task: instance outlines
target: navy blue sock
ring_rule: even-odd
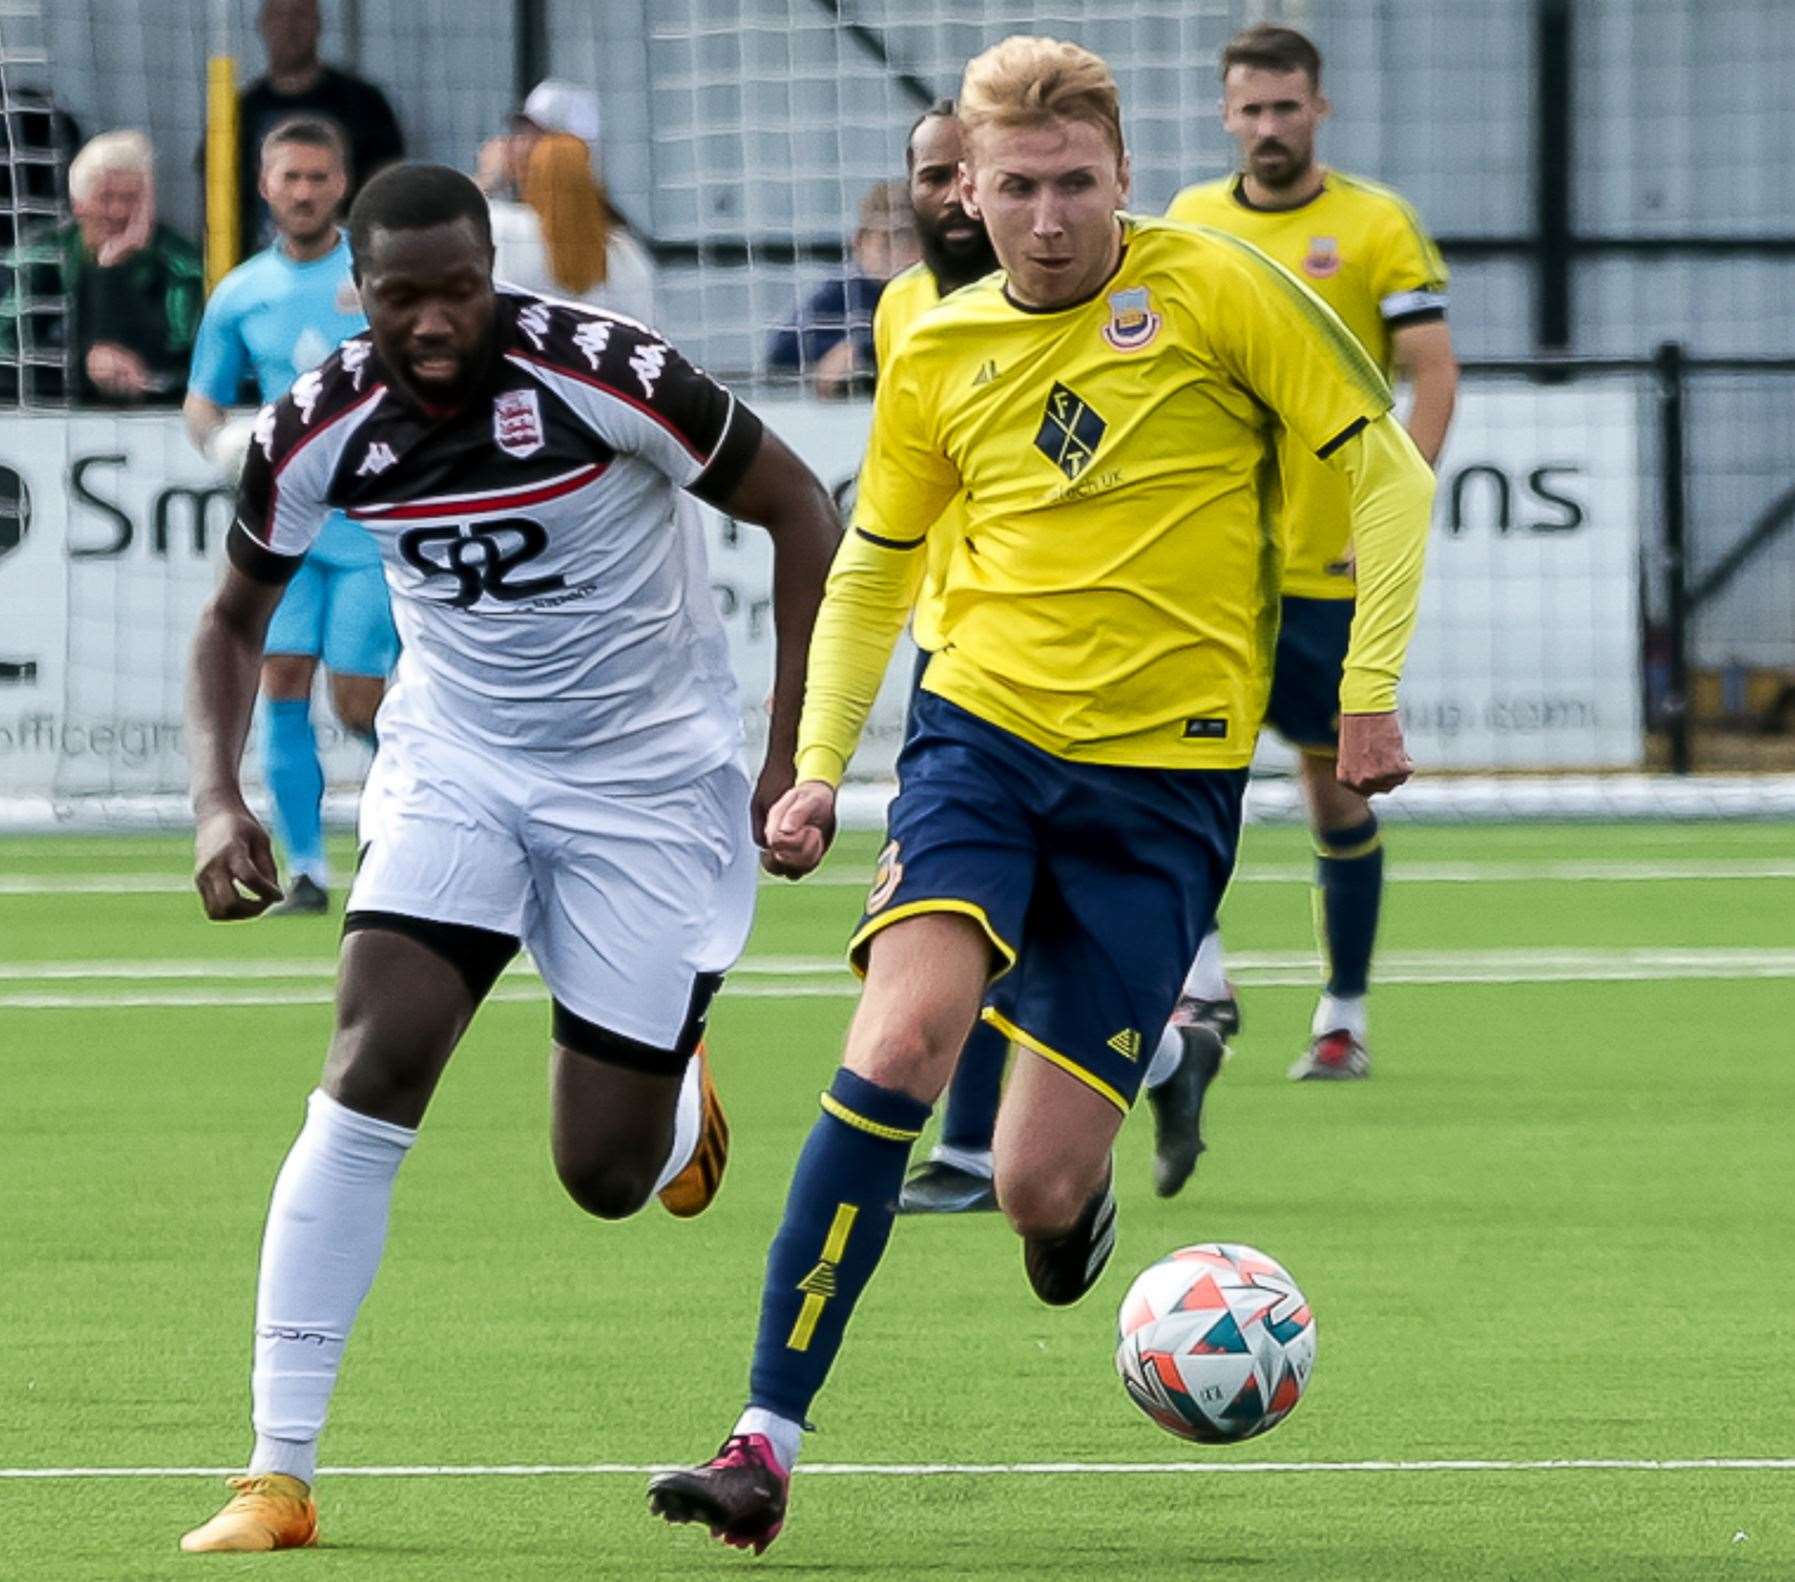
[[[1359,826],[1322,834],[1318,842],[1317,880],[1321,905],[1320,925],[1329,966],[1328,994],[1343,998],[1366,994],[1378,922],[1383,882],[1384,854],[1377,818],[1372,816]]]
[[[321,817],[324,778],[310,715],[310,701],[302,699],[268,699],[266,705],[264,772],[273,803],[276,834],[286,852],[289,870],[322,881],[326,856]]]
[[[840,1069],[822,1099],[823,1110],[801,1152],[788,1195],[784,1217],[770,1250],[750,1382],[750,1404],[802,1422],[837,1353],[852,1309],[880,1260],[889,1237],[911,1147],[930,1115],[927,1104]]]
[[[943,1145],[971,1152],[990,1152],[1008,1051],[1008,1038],[996,1028],[982,1019],[976,1022],[961,1052],[947,1096],[941,1138]]]

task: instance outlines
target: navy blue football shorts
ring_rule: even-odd
[[[895,922],[926,913],[956,913],[975,921],[990,941],[994,984],[984,1016],[1013,1041],[1066,1070],[1126,1112],[1235,866],[1246,773],[1242,770],[1165,770],[1064,761],[926,690],[912,697],[909,732],[898,763],[899,791],[887,814],[887,838],[861,921],[849,944],[850,961],[863,973],[870,940]]]
[[[1287,741],[1305,752],[1330,755],[1337,754],[1339,719],[1339,692],[1355,606],[1352,599],[1316,599],[1285,596],[1281,602],[1281,616],[1266,723]]]

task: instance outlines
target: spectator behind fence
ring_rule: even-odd
[[[127,405],[179,403],[204,293],[199,252],[192,242],[156,220],[152,145],[143,132],[127,130],[97,135],[80,150],[68,169],[73,222],[29,236],[7,259],[7,281],[0,309],[0,357],[17,365],[20,353],[61,358],[67,371],[62,391],[81,403]],[[42,306],[61,302],[61,314]],[[50,394],[41,384],[33,393]]]
[[[404,140],[390,103],[378,87],[347,71],[323,63],[317,54],[321,25],[317,0],[263,0],[257,24],[267,56],[267,71],[241,93],[239,105],[240,256],[247,256],[273,243],[276,232],[270,212],[259,191],[261,151],[266,135],[280,124],[299,116],[330,119],[343,132],[350,148],[349,183],[344,212],[363,182],[381,167],[404,157]]]
[[[817,395],[835,399],[869,388],[875,365],[873,312],[888,279],[919,261],[921,255],[906,182],[888,181],[875,184],[862,199],[849,259],[853,273],[824,283],[804,304],[795,323],[778,330],[771,343],[767,360],[772,370],[806,373]]]
[[[548,79],[530,93],[507,135],[491,139],[481,148],[475,180],[490,198],[497,279],[539,294],[578,301],[652,325],[656,318],[653,265],[647,252],[612,205],[595,168],[600,122],[596,95],[574,85]]]

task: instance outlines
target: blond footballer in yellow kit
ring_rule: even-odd
[[[1343,693],[1340,775],[1363,793],[1392,788],[1409,774],[1394,697],[1417,600],[1433,478],[1391,413],[1387,383],[1341,322],[1288,274],[1239,240],[1122,214],[1129,177],[1114,79],[1094,54],[1047,38],[1010,38],[969,64],[958,104],[965,141],[962,201],[984,221],[1005,273],[957,292],[919,320],[881,378],[854,523],[837,557],[813,641],[797,783],[767,819],[769,861],[794,875],[814,868],[833,834],[835,791],[925,572],[925,545],[950,504],[963,513],[944,583],[941,645],[924,676],[880,862],[850,953],[866,981],[843,1058],[800,1159],[769,1258],[746,1409],[712,1461],[651,1480],[651,1508],[758,1551],[778,1536],[805,1421],[889,1237],[907,1158],[993,980],[998,1003],[988,1014],[1021,1048],[1000,1108],[994,1151],[997,1193],[1037,1297],[1056,1306],[1078,1301],[1100,1276],[1115,1242],[1110,1148],[1232,868],[1247,764],[1264,707],[1282,553],[1276,530],[1276,432],[1286,426],[1348,478],[1362,583]]]

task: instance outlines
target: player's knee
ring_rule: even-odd
[[[1007,1174],[1000,1170],[996,1183],[999,1204],[1014,1231],[1023,1238],[1037,1241],[1055,1239],[1073,1230],[1091,1196],[1091,1188],[1085,1183],[1072,1179],[1062,1172]]]
[[[961,1041],[923,1023],[914,1021],[882,1027],[877,1036],[851,1041],[846,1064],[856,1074],[880,1086],[933,1103],[944,1089]]]
[[[435,1041],[418,1032],[390,1025],[350,996],[339,1006],[338,1026],[326,1065],[323,1086],[337,1101],[358,1112],[400,1125],[416,1126],[424,1113],[447,1055]]]
[[[351,734],[364,738],[372,738],[384,688],[379,682],[358,677],[349,682],[341,677],[334,677],[331,698],[333,710],[343,728]]]
[[[378,704],[364,704],[359,700],[338,702],[336,712],[339,720],[344,729],[353,735],[364,738],[374,735],[375,721],[378,710]]]
[[[619,1220],[630,1217],[645,1207],[653,1193],[654,1174],[627,1161],[576,1161],[557,1159],[557,1174],[570,1198],[586,1213],[605,1220]]]

